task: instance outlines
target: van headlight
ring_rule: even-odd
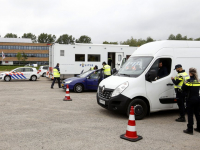
[[[116,96],[120,94],[127,88],[129,84],[127,80],[126,82],[123,83],[116,88],[113,92],[111,96],[112,97]]]

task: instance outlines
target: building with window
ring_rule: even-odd
[[[19,63],[19,61],[17,57],[17,53],[19,52],[22,54],[24,53],[27,57],[26,61],[24,63],[21,59],[20,64],[33,64],[44,65],[48,65],[49,63],[49,44],[45,43],[32,43],[31,39],[15,38],[0,38],[0,64],[5,65],[18,65]],[[4,53],[5,57],[2,62],[2,52]]]

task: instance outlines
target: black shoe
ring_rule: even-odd
[[[174,121],[181,122],[186,122],[185,117],[181,117],[177,119]]]
[[[196,128],[193,129],[197,132],[200,132],[200,129]]]
[[[58,87],[61,88],[63,87]]]
[[[50,88],[53,89],[53,87]]]
[[[182,131],[187,134],[193,135],[193,131],[190,131],[187,129]]]

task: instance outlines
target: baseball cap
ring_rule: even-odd
[[[181,68],[182,66],[183,65],[179,64],[177,65],[176,65],[174,70],[178,68]]]

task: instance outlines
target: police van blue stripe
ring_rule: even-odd
[[[16,74],[19,78],[23,79],[20,75]]]
[[[25,76],[21,74],[21,76],[25,79],[27,78]]]
[[[15,75],[12,76],[17,77],[15,78],[20,79]]]

